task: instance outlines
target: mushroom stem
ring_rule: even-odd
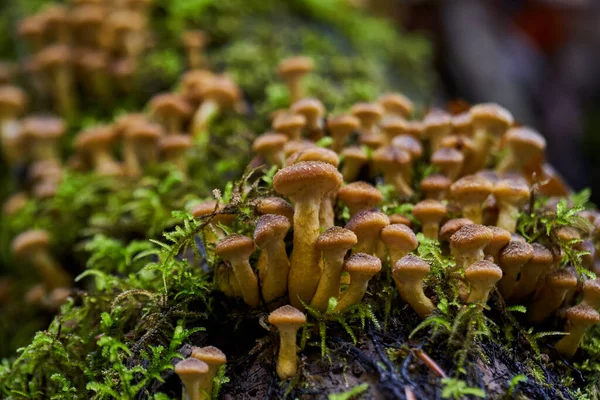
[[[266,255],[267,265],[265,273],[261,283],[262,287],[262,294],[265,302],[269,302],[277,298],[284,296],[287,290],[288,283],[289,265],[290,264],[285,247],[285,242],[282,240],[275,240],[264,246],[264,254]]]
[[[496,225],[510,232],[516,232],[517,220],[519,213],[519,208],[515,205],[504,203],[499,203],[499,210],[498,219]]]
[[[306,316],[297,309],[288,305],[286,305],[271,312],[268,318],[269,323],[275,325],[279,331],[280,343],[277,365],[277,372],[280,379],[285,380],[294,377],[297,372],[297,351],[296,340],[297,332],[306,322]]]
[[[555,348],[558,353],[566,357],[572,357],[575,353],[588,328],[586,325],[572,324],[569,329],[565,329],[568,331],[568,335],[563,337],[555,344]]]
[[[376,257],[362,253],[356,253],[347,260],[344,268],[350,273],[351,279],[346,291],[340,298],[334,311],[341,312],[354,305],[359,303],[364,296],[367,290],[369,281],[381,268],[381,261]]]

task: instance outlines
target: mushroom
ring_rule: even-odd
[[[523,171],[525,167],[543,165],[544,153],[546,146],[546,141],[542,135],[530,128],[524,127],[516,127],[507,130],[504,140],[507,151],[506,156],[501,160],[496,168],[498,172],[519,171]]]
[[[383,173],[384,182],[395,187],[400,196],[411,196],[413,193],[410,183],[405,180],[405,176],[409,175],[412,168],[412,157],[408,152],[398,148],[390,146],[385,146],[373,151],[372,162],[375,169]]]
[[[59,118],[50,116],[31,116],[24,119],[22,123],[22,132],[23,136],[30,139],[29,141],[31,148],[31,152],[35,160],[51,160],[60,163],[61,159],[60,152],[60,138],[64,135],[66,128],[63,120]]]
[[[70,287],[72,282],[71,278],[68,274],[58,263],[49,251],[49,243],[50,239],[48,233],[43,230],[29,230],[18,235],[12,242],[12,251],[15,256],[26,260],[34,266],[43,279],[45,286],[49,289],[53,289],[61,287]]]
[[[261,251],[258,263],[259,276],[261,281],[261,286],[263,298],[267,303],[277,298],[284,296],[287,290],[289,269],[289,260],[287,256],[284,239],[290,227],[290,221],[285,217],[280,215],[270,214],[259,216],[254,233],[254,243]]]
[[[303,301],[308,304],[314,295],[320,278],[321,270],[319,263],[319,255],[314,246],[319,234],[320,225],[319,220],[319,211],[322,200],[326,194],[336,190],[342,185],[342,177],[335,167],[330,164],[319,161],[302,161],[279,170],[275,175],[273,181],[274,189],[279,193],[291,199],[294,204],[294,226],[293,249],[290,260],[289,290],[290,300],[293,305],[300,308]]]
[[[80,43],[91,48],[96,48],[100,46],[101,37],[104,33],[102,28],[107,18],[108,9],[102,4],[82,4],[72,8],[70,18],[75,28],[75,36]]]
[[[380,105],[371,103],[358,103],[352,106],[351,111],[352,115],[358,118],[360,122],[360,129],[361,136],[366,136],[376,134],[378,134],[377,124],[381,118],[383,114],[383,109]]]
[[[287,112],[283,112],[275,117],[272,124],[273,129],[277,132],[285,134],[288,137],[290,141],[300,140],[302,136],[302,131],[306,123],[306,119],[303,115]]]
[[[546,319],[561,306],[568,292],[575,289],[577,285],[577,275],[573,270],[568,268],[555,270],[550,272],[536,293],[532,302],[528,308],[527,315],[528,320],[532,323],[540,323]]]
[[[560,355],[569,358],[575,354],[588,328],[599,323],[600,321],[600,314],[590,306],[582,304],[567,309],[566,316],[568,322],[565,327],[565,329],[568,333],[568,335],[563,337],[555,344],[555,348]]]
[[[96,173],[100,175],[111,176],[123,174],[122,166],[112,157],[112,146],[116,138],[115,131],[109,126],[97,126],[88,129],[78,134],[75,139],[74,146],[77,151],[89,157]]]
[[[337,194],[337,198],[348,207],[351,217],[361,212],[370,210],[377,206],[383,199],[381,192],[376,188],[368,183],[363,181],[358,181],[346,185],[339,190]]]
[[[268,132],[257,137],[253,142],[252,149],[267,161],[269,165],[283,166],[283,148],[288,139],[288,138],[285,134]]]
[[[72,53],[70,47],[65,45],[53,45],[45,48],[38,53],[35,56],[41,68],[47,72],[49,80],[53,86],[53,97],[58,111],[65,117],[69,119],[73,118],[76,114],[77,109],[75,95],[73,75],[71,66],[72,62]]]
[[[441,174],[432,174],[423,179],[420,184],[421,189],[424,193],[426,198],[440,201],[446,199],[446,194],[450,188],[452,181],[445,176]]]
[[[357,237],[357,244],[354,249],[354,253],[365,253],[371,255],[375,253],[377,249],[377,244],[379,240],[380,231],[390,223],[389,218],[381,212],[375,211],[363,211],[353,216],[348,222],[345,227],[355,233]]]
[[[501,279],[503,274],[501,269],[494,263],[486,260],[482,260],[470,265],[465,271],[465,279],[470,283],[470,291],[467,300],[468,303],[477,303],[486,304],[488,300],[490,292],[496,283]]]
[[[413,211],[413,215],[422,225],[422,230],[425,237],[432,239],[437,240],[441,221],[444,219],[447,214],[447,210],[446,205],[436,200],[424,200],[414,205]]]
[[[349,273],[350,277],[350,283],[345,291],[341,296],[335,309],[336,311],[341,312],[354,305],[359,303],[362,299],[367,289],[369,280],[381,270],[381,262],[379,258],[363,253],[355,253],[344,262],[343,270]]]
[[[294,113],[304,116],[306,120],[306,128],[308,132],[308,137],[314,140],[318,139],[322,136],[323,128],[323,117],[325,113],[325,109],[324,106],[320,100],[313,98],[304,98],[292,104],[290,110]]]
[[[409,227],[413,226],[412,225],[412,220],[406,216],[402,214],[396,213],[397,214],[393,214],[389,215],[390,223],[391,224],[403,224]]]
[[[523,242],[515,241],[511,241],[499,252],[499,264],[503,271],[503,276],[498,285],[500,292],[505,299],[510,299],[522,268],[533,256],[534,252],[532,245]]]
[[[156,163],[158,154],[158,144],[159,140],[163,134],[163,130],[161,125],[147,122],[140,122],[131,126],[125,133],[124,138],[123,155],[125,168],[128,176],[136,177],[141,175],[143,170]]]
[[[181,37],[181,41],[185,50],[189,68],[193,70],[204,68],[206,65],[206,61],[203,53],[204,49],[208,42],[208,38],[205,32],[201,30],[187,30],[182,33]]]
[[[297,372],[297,355],[296,338],[298,330],[306,323],[306,316],[299,310],[289,305],[285,305],[269,313],[268,322],[276,327],[279,332],[280,342],[279,352],[277,362],[277,372],[280,379],[286,380],[295,376]]]
[[[541,277],[545,276],[550,271],[554,264],[554,257],[550,250],[538,243],[532,243],[533,253],[531,258],[521,269],[519,280],[516,284],[512,293],[511,300],[517,301],[534,292]]]
[[[287,58],[281,61],[278,67],[278,74],[285,82],[288,88],[290,96],[290,102],[293,103],[303,98],[304,96],[304,89],[302,85],[303,77],[314,69],[314,63],[311,58],[302,56],[296,56]]]
[[[452,116],[452,128],[453,134],[468,137],[470,137],[474,134],[473,129],[472,120],[470,112],[465,112]]]
[[[351,182],[356,180],[360,173],[363,166],[365,166],[368,160],[368,156],[366,152],[362,147],[355,146],[351,146],[343,149],[341,154],[342,166],[341,171],[343,178],[345,182]]]
[[[192,358],[199,360],[207,364],[208,370],[204,378],[199,386],[200,391],[204,393],[207,397],[207,399],[211,399],[212,397],[213,382],[219,370],[227,361],[226,355],[219,349],[213,346],[207,346],[205,347],[193,347],[191,355]],[[203,386],[204,383],[207,386]]]
[[[353,232],[347,229],[334,226],[324,231],[318,238],[315,245],[318,251],[323,252],[323,271],[315,294],[311,301],[310,305],[321,312],[325,312],[327,310],[330,298],[338,298],[340,290],[340,281],[345,255],[357,242],[357,237]]]
[[[153,96],[150,102],[150,108],[154,120],[164,126],[165,129],[168,134],[176,134],[182,132],[184,128],[184,122],[188,119],[192,112],[192,108],[181,95],[172,93],[163,93]]]
[[[430,154],[434,154],[440,147],[440,143],[443,138],[451,134],[452,130],[452,117],[447,113],[445,111],[436,109],[429,112],[425,117],[423,121],[424,129],[423,133],[425,138],[429,139],[430,145]]]
[[[417,249],[418,245],[418,241],[413,231],[408,226],[399,223],[395,223],[384,227],[380,233],[381,240],[387,248],[389,256],[390,265],[393,267],[398,261],[409,253]]]
[[[342,151],[348,137],[359,128],[360,122],[356,116],[345,114],[340,116],[330,117],[327,121],[327,127],[333,140],[331,147],[332,150],[338,153]]]
[[[483,260],[485,256],[483,250],[490,242],[493,236],[492,230],[484,226],[476,224],[467,224],[454,233],[450,238],[450,248],[456,262],[456,270],[464,270],[473,263]]]
[[[500,261],[499,255],[501,250],[512,240],[514,240],[510,232],[502,228],[497,227],[493,226],[487,226],[491,231],[493,235],[488,245],[484,249],[484,254],[491,257],[497,265]]]
[[[217,255],[230,263],[241,289],[244,300],[249,306],[254,307],[259,305],[260,301],[258,283],[257,278],[249,263],[249,259],[254,250],[254,243],[250,238],[237,234],[231,234],[218,242],[215,251]]]
[[[158,145],[161,158],[163,161],[174,165],[176,169],[182,172],[184,176],[187,176],[188,168],[188,158],[186,155],[187,151],[193,146],[193,141],[189,136],[181,134],[172,134],[161,138],[160,139]]]
[[[393,267],[393,277],[400,295],[403,300],[408,303],[419,316],[423,319],[427,317],[435,310],[435,306],[428,297],[424,294],[423,287],[423,280],[430,271],[430,265],[419,257],[409,254],[400,259]]]
[[[470,110],[474,135],[476,154],[471,163],[467,168],[467,173],[472,173],[485,167],[488,157],[493,149],[495,150],[501,137],[514,122],[512,115],[504,108],[496,104],[490,103],[474,105]]]
[[[476,224],[482,224],[483,208],[483,203],[492,191],[492,184],[486,179],[480,176],[474,175],[469,175],[461,178],[452,184],[450,188],[451,195],[461,208],[463,217],[470,219]]]
[[[583,283],[583,297],[581,303],[589,306],[597,310],[600,310],[600,278],[598,278],[593,280],[589,279]]]
[[[400,93],[395,93],[386,93],[380,96],[377,101],[380,106],[383,107],[384,112],[384,116],[395,116],[405,118],[409,118],[413,114],[414,110],[414,106],[412,102],[409,98],[404,95]]]
[[[187,71],[180,77],[180,91],[183,97],[194,107],[198,107],[203,100],[204,90],[206,86],[215,76],[214,72],[207,70],[202,69],[198,70],[193,70]]]
[[[439,236],[439,240],[442,242],[449,242],[451,236],[459,230],[465,225],[474,224],[471,220],[464,218],[455,218],[457,219],[452,219],[443,224],[440,229]]]
[[[411,138],[416,141],[416,140],[413,136],[406,134],[408,127],[408,122],[404,118],[398,117],[392,117],[388,116],[383,118],[380,124],[380,128],[382,133],[385,138],[385,145],[389,145],[393,143],[394,139],[400,136],[406,136]]]
[[[173,369],[183,383],[189,400],[206,400],[210,399],[209,393],[205,393],[199,388],[208,386],[209,378],[209,366],[204,362],[198,359],[191,357],[178,362]]]
[[[499,208],[499,212],[497,226],[513,233],[515,232],[520,209],[528,203],[531,193],[528,185],[521,180],[505,179],[495,185],[493,189],[493,195],[497,202]]]
[[[262,215],[269,214],[273,214],[285,216],[291,224],[293,223],[294,209],[290,204],[283,199],[278,197],[268,197],[257,199],[255,203],[258,214]]]
[[[26,93],[21,89],[17,87],[3,84],[0,88],[0,144],[2,148],[3,155],[8,162],[13,165],[26,159],[22,133],[17,119],[25,109],[28,102]]]
[[[461,152],[453,148],[440,148],[431,155],[431,164],[439,169],[440,173],[446,176],[449,180],[454,181],[458,178],[463,165],[464,157]]]

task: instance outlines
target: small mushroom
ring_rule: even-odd
[[[314,308],[322,312],[327,310],[330,297],[336,298],[339,296],[341,275],[345,256],[348,251],[357,243],[357,237],[353,232],[347,229],[335,226],[326,230],[319,236],[315,245],[318,251],[323,252],[323,271],[315,294],[311,301],[310,305]]]
[[[201,104],[194,113],[191,125],[191,133],[197,140],[200,145],[206,146],[211,138],[208,129],[211,121],[217,116],[225,110],[233,108],[239,101],[241,97],[239,86],[229,78],[224,76],[217,76],[207,82],[202,91],[203,100]]]
[[[377,124],[380,120],[383,114],[383,109],[380,105],[372,103],[358,103],[352,106],[351,111],[352,115],[358,118],[360,122],[360,129],[361,136],[366,136],[376,134],[378,134]]]
[[[384,116],[393,116],[405,118],[409,118],[413,114],[414,110],[414,106],[412,102],[409,98],[404,95],[400,93],[395,93],[386,93],[380,96],[377,101],[379,105],[383,107],[384,112]]]
[[[446,222],[440,229],[439,236],[439,240],[442,242],[449,242],[451,236],[459,230],[465,225],[474,224],[471,220],[464,218],[455,218],[457,219],[452,219]]]
[[[538,284],[539,279],[544,276],[550,271],[554,264],[554,257],[550,250],[538,243],[533,243],[532,246],[533,250],[533,254],[531,258],[521,269],[520,276],[512,294],[511,300],[517,301],[534,292]]]
[[[367,164],[368,160],[368,155],[362,147],[355,146],[351,146],[343,149],[341,154],[342,166],[341,171],[343,178],[345,182],[351,182],[356,180],[360,173],[362,168]]]
[[[294,209],[288,202],[281,198],[277,197],[267,197],[258,199],[255,203],[258,214],[262,215],[269,214],[273,214],[285,216],[291,224],[293,223]]]
[[[445,199],[447,193],[451,186],[452,181],[445,176],[441,174],[432,174],[423,179],[420,184],[421,188],[424,193],[426,198],[440,201]]]
[[[465,270],[465,279],[470,283],[470,291],[467,300],[468,303],[477,303],[486,304],[488,300],[490,291],[491,291],[496,283],[501,279],[503,274],[501,269],[491,261],[483,260],[472,264]]]
[[[463,217],[471,220],[476,224],[481,224],[483,215],[483,203],[492,191],[492,184],[486,179],[480,176],[470,175],[461,178],[452,184],[450,188],[452,196],[457,203],[461,208]]]
[[[470,137],[474,134],[473,129],[472,120],[470,112],[465,112],[452,116],[452,129],[454,134],[467,137]]]
[[[304,97],[304,89],[302,83],[303,77],[314,69],[314,63],[311,58],[302,56],[296,56],[287,58],[281,61],[278,67],[278,74],[284,81],[288,87],[291,103],[298,101]]]
[[[566,317],[568,322],[564,329],[568,332],[568,335],[560,339],[555,345],[557,352],[563,356],[569,358],[575,354],[586,332],[590,327],[599,323],[600,321],[600,314],[593,308],[587,305],[582,304],[569,308],[566,313]]]
[[[497,202],[499,208],[499,212],[497,226],[513,233],[515,232],[520,209],[528,203],[531,193],[528,185],[524,182],[520,180],[509,179],[505,179],[495,184],[493,190],[493,195]]]
[[[393,267],[398,261],[409,253],[417,249],[418,245],[418,241],[413,231],[408,226],[397,223],[386,226],[381,230],[380,235],[381,240],[387,248],[389,256],[390,265]]]
[[[337,194],[337,198],[348,207],[351,217],[359,213],[359,212],[371,210],[379,204],[384,199],[380,191],[369,183],[361,181],[357,181],[349,184],[340,189]]]
[[[342,151],[348,137],[359,128],[360,122],[356,116],[345,114],[340,116],[330,117],[327,121],[327,127],[333,140],[331,147],[332,150],[338,153]]]
[[[363,253],[355,253],[346,260],[343,267],[344,271],[349,273],[350,277],[350,283],[345,291],[341,296],[335,310],[339,312],[346,310],[349,307],[359,303],[362,299],[367,290],[369,280],[381,270],[381,262],[379,258]]]
[[[414,137],[406,133],[408,129],[408,122],[404,118],[391,116],[387,116],[382,119],[380,124],[380,128],[382,133],[385,138],[385,145],[393,144],[394,141],[397,137],[402,136],[409,137],[416,141]]]
[[[593,280],[589,279],[583,283],[583,297],[581,303],[589,306],[597,310],[600,310],[600,278],[598,278]]]
[[[414,205],[413,211],[413,215],[422,225],[422,230],[425,237],[432,239],[437,240],[441,221],[447,216],[447,209],[445,205],[439,201],[435,200],[424,200]]]
[[[449,180],[454,181],[457,179],[463,166],[464,158],[463,154],[459,151],[453,148],[439,148],[431,157],[431,164],[439,169],[440,173],[446,176]]]
[[[433,110],[426,115],[423,121],[424,129],[423,133],[425,138],[429,139],[430,145],[430,153],[433,154],[440,148],[440,143],[443,138],[451,134],[452,130],[452,118],[449,114],[442,110]]]
[[[53,87],[52,94],[56,107],[62,116],[69,119],[75,117],[77,111],[76,98],[72,67],[72,52],[69,46],[59,44],[46,47],[35,55],[37,62],[43,71],[45,70]]]
[[[426,318],[435,310],[435,306],[428,297],[424,294],[423,287],[423,280],[430,271],[430,265],[419,257],[409,254],[399,260],[393,267],[393,276],[398,290],[402,299],[409,304],[422,319]]]
[[[390,223],[389,218],[381,212],[375,211],[364,211],[353,216],[344,227],[352,231],[356,234],[358,240],[353,252],[356,253],[365,253],[371,255],[376,252],[381,230]]]
[[[241,288],[244,300],[249,306],[254,307],[259,305],[260,301],[258,282],[256,275],[250,266],[249,259],[254,250],[254,244],[251,239],[239,234],[232,234],[219,241],[215,249],[216,254],[225,260],[230,262],[238,282]]]
[[[492,151],[496,149],[501,137],[514,122],[513,117],[508,110],[496,104],[490,103],[474,105],[470,110],[474,135],[476,154],[471,164],[467,168],[467,173],[472,173],[485,167],[489,156]]]
[[[268,132],[257,137],[253,143],[252,149],[266,160],[269,165],[283,166],[283,149],[286,142],[288,141],[288,137],[285,134]]]
[[[284,296],[287,290],[289,269],[289,260],[286,252],[284,239],[290,227],[290,221],[285,217],[280,215],[270,214],[260,216],[257,222],[254,233],[254,241],[257,247],[262,250],[259,258],[258,265],[259,274],[263,298],[267,303],[277,298]]]
[[[189,68],[193,70],[200,69],[206,67],[206,61],[203,52],[208,42],[208,38],[205,32],[201,30],[186,30],[181,36],[181,41],[185,50]]]
[[[140,176],[144,170],[156,163],[158,155],[158,143],[161,136],[163,136],[163,130],[160,125],[147,122],[141,122],[132,126],[125,132],[124,141],[123,152],[125,168],[127,172],[128,176]]]
[[[205,378],[199,386],[200,391],[204,393],[208,399],[212,399],[212,392],[213,382],[219,370],[227,361],[226,355],[219,349],[213,346],[208,346],[204,347],[194,347],[192,350],[191,357],[201,361],[208,365],[208,371]],[[202,385],[206,383],[206,387]]]
[[[516,241],[512,241],[499,252],[499,264],[503,272],[503,276],[498,285],[500,292],[505,299],[509,299],[512,294],[522,268],[533,256],[534,250],[530,244]]]
[[[297,353],[296,338],[298,330],[306,323],[306,316],[299,310],[289,305],[285,305],[269,313],[268,322],[276,327],[279,332],[280,342],[279,352],[277,362],[277,372],[280,379],[285,380],[289,379],[295,376],[297,372]]]
[[[313,98],[304,98],[292,104],[290,110],[294,113],[304,116],[306,120],[306,128],[308,132],[308,137],[314,140],[318,139],[322,136],[323,128],[323,117],[325,113],[325,109],[324,106],[320,100]]]
[[[302,115],[294,113],[288,112],[283,112],[275,117],[272,124],[273,129],[277,132],[285,134],[289,139],[291,141],[300,140],[302,136],[302,131],[306,124],[306,118]]]
[[[544,155],[546,144],[544,137],[537,132],[530,128],[524,127],[516,127],[508,130],[504,139],[507,150],[507,154],[499,163],[497,167],[497,171],[502,173],[510,171],[523,171],[526,167],[539,165],[543,164]]]
[[[150,102],[150,109],[154,120],[164,126],[164,127],[168,134],[177,134],[183,131],[185,123],[192,113],[192,108],[181,95],[172,93],[163,93],[153,96]]]
[[[467,224],[454,233],[450,238],[450,248],[456,262],[456,270],[464,270],[473,263],[483,260],[485,256],[483,250],[488,245],[494,235],[491,230],[484,226],[476,224]]]
[[[527,315],[528,320],[532,323],[540,323],[546,319],[560,307],[569,291],[574,290],[577,285],[577,275],[572,269],[559,269],[550,272],[536,293],[533,301],[528,308]]]
[[[160,156],[163,161],[171,164],[185,176],[187,176],[188,170],[188,158],[186,154],[193,145],[191,137],[181,134],[173,134],[163,137],[159,140],[158,144]]]
[[[116,139],[115,131],[109,126],[98,126],[88,129],[78,134],[74,142],[74,146],[76,150],[90,158],[95,170],[96,174],[108,176],[122,175],[123,171],[122,166],[112,157],[112,147]]]
[[[412,157],[408,152],[398,148],[390,146],[385,146],[373,151],[372,161],[374,168],[383,173],[384,182],[395,187],[400,196],[412,196],[413,190],[405,178],[408,171],[412,169]]]
[[[25,137],[31,139],[27,141],[31,144],[31,150],[34,160],[52,160],[58,162],[61,160],[60,151],[60,138],[64,135],[66,128],[63,120],[57,117],[45,116],[31,116],[24,119],[22,123],[22,133]]]
[[[21,89],[17,87],[3,84],[0,88],[0,144],[3,153],[3,157],[12,165],[25,161],[27,157],[24,139],[20,125],[17,119],[25,110],[28,100],[26,93]]]
[[[183,383],[189,400],[206,400],[210,399],[210,395],[204,392],[199,388],[208,386],[209,378],[209,366],[204,362],[198,359],[191,357],[178,362],[173,369]]]

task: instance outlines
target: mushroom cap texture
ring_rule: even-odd
[[[337,153],[331,150],[325,148],[317,147],[310,147],[301,150],[295,153],[295,158],[294,163],[302,161],[320,161],[325,162],[332,165],[337,168],[339,164],[339,158]]]
[[[470,110],[470,114],[473,122],[483,123],[487,124],[491,123],[504,125],[507,129],[514,121],[512,114],[506,109],[494,103],[484,103],[475,105]]]
[[[354,232],[348,229],[336,226],[329,228],[319,235],[316,241],[315,245],[317,249],[322,251],[344,249],[349,249],[357,243],[357,238]]]
[[[493,192],[495,198],[499,201],[506,201],[521,206],[525,204],[529,199],[531,191],[528,185],[524,182],[520,180],[504,179],[494,185]]]
[[[43,230],[30,230],[22,233],[13,239],[12,244],[12,250],[16,255],[20,255],[28,252],[36,248],[47,247],[49,243],[49,236],[47,232]]]
[[[256,204],[257,212],[262,215],[269,214],[273,214],[282,215],[292,220],[294,212],[294,209],[288,202],[281,198],[277,197],[267,197],[256,200]]]
[[[286,167],[278,171],[275,175],[273,180],[273,184],[276,191],[284,196],[291,197],[311,195],[319,197],[324,193],[328,193],[338,189],[341,185],[343,180],[341,175],[333,165],[320,161],[302,161]]]
[[[339,200],[346,204],[365,204],[371,208],[378,204],[383,200],[383,196],[377,188],[367,182],[361,181],[357,181],[348,184],[342,187],[337,194]]]
[[[469,224],[464,226],[454,233],[450,238],[450,242],[452,247],[465,250],[478,248],[486,245],[492,240],[493,234],[491,230],[483,225],[475,224]]]
[[[595,309],[588,305],[580,304],[570,308],[566,312],[566,318],[573,324],[594,325],[600,322],[600,315]]]
[[[192,349],[191,357],[198,359],[210,365],[224,365],[227,361],[226,354],[216,347],[212,346],[207,346],[205,347],[196,347]]]
[[[427,199],[421,201],[414,205],[413,212],[413,216],[418,219],[422,221],[432,219],[437,219],[441,220],[447,213],[447,209],[446,205],[441,202],[436,200]]]
[[[188,377],[205,374],[209,372],[209,366],[205,362],[195,358],[189,357],[177,363],[174,368],[175,373],[181,378],[185,376]]]
[[[469,282],[486,281],[491,281],[495,282],[499,281],[502,277],[503,273],[501,269],[497,265],[492,262],[486,260],[482,260],[472,264],[465,269],[465,277]]]
[[[380,271],[382,266],[381,261],[378,257],[373,256],[363,253],[355,253],[348,258],[344,263],[343,270],[350,273],[353,276],[359,275],[368,278],[372,277]]]
[[[547,277],[546,285],[549,285],[554,288],[561,289],[574,289],[577,285],[577,274],[573,270],[569,269],[558,269],[560,270],[555,270],[549,273]]]
[[[501,248],[508,244],[513,239],[511,233],[505,229],[499,227],[493,226],[487,226],[487,228],[491,230],[493,235],[490,241],[489,246],[493,246],[499,248]]]
[[[278,326],[287,326],[285,325],[293,326],[295,325],[300,326],[306,323],[306,315],[299,310],[290,305],[285,305],[271,312],[268,317],[268,322],[273,325]]]
[[[469,175],[461,178],[452,184],[450,188],[453,197],[460,201],[460,200],[464,200],[482,201],[492,192],[493,186],[487,179],[478,175]]]
[[[422,279],[430,272],[431,268],[429,264],[425,261],[419,257],[411,254],[409,254],[399,259],[393,267],[393,272],[394,276],[402,281],[403,279],[410,278]]]
[[[532,246],[533,250],[533,254],[529,262],[537,264],[548,265],[552,264],[554,261],[554,257],[552,253],[549,249],[542,245],[538,243],[533,243]]]
[[[583,290],[584,296],[589,295],[591,295],[595,297],[600,297],[600,279],[589,279],[583,282]]]
[[[220,240],[215,249],[216,254],[223,258],[242,257],[247,258],[254,250],[254,242],[248,237],[238,234],[230,234],[230,235]]]
[[[348,222],[344,228],[349,229],[356,233],[363,233],[378,232],[390,223],[389,218],[384,213],[377,211],[363,211],[354,215]]]
[[[531,259],[533,255],[534,251],[533,247],[528,243],[520,242],[516,241],[512,241],[507,244],[501,251],[499,255],[501,266],[521,265],[525,263]]]
[[[463,226],[473,224],[472,220],[465,218],[457,218],[447,221],[440,229],[439,236],[440,240],[444,241],[448,241],[452,235],[462,228]]]
[[[380,233],[381,240],[388,246],[404,246],[412,251],[418,247],[418,242],[417,238],[412,229],[407,226],[403,224],[395,223],[397,224],[391,224],[383,228]]]
[[[290,221],[284,216],[273,214],[264,214],[258,218],[254,232],[254,243],[260,248],[264,246],[274,239],[279,238],[283,239],[283,238],[290,228]]]

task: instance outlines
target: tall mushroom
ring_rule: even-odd
[[[485,167],[486,163],[491,152],[496,149],[501,137],[514,122],[513,117],[508,110],[496,104],[490,103],[485,103],[473,106],[470,111],[474,133],[474,138],[476,150],[476,155],[472,161],[471,165],[467,166],[467,172],[471,173]]]
[[[446,205],[439,201],[435,200],[424,200],[414,205],[413,211],[413,215],[422,225],[422,230],[425,237],[432,239],[437,240],[441,221],[447,216],[447,209]]]
[[[424,192],[426,198],[440,201],[446,199],[446,195],[451,186],[452,181],[445,176],[441,174],[432,174],[423,179],[420,183],[421,190]]]
[[[348,208],[351,216],[353,216],[360,212],[371,210],[383,200],[383,197],[380,191],[369,183],[362,181],[358,181],[347,184],[338,191],[337,196],[338,200],[345,204]]]
[[[473,263],[483,260],[485,256],[483,251],[492,239],[493,235],[490,229],[484,226],[476,224],[466,224],[450,237],[450,248],[456,262],[456,270],[464,270]]]
[[[423,280],[430,271],[430,265],[419,257],[409,254],[399,260],[393,267],[393,276],[399,293],[402,299],[409,304],[418,315],[423,319],[430,315],[435,309],[434,305],[428,297],[424,294],[423,287]]]
[[[325,113],[325,108],[321,101],[315,98],[305,98],[293,103],[290,109],[293,113],[299,114],[305,117],[306,121],[307,136],[313,140],[317,140],[322,136],[323,128],[323,117]]]
[[[297,372],[297,353],[296,338],[298,330],[306,323],[306,316],[299,310],[289,305],[285,305],[270,313],[268,319],[269,323],[275,326],[279,332],[280,341],[279,352],[277,362],[277,372],[280,379],[285,380],[289,379],[295,376]]]
[[[112,147],[116,139],[116,134],[111,126],[97,126],[88,129],[78,134],[74,142],[74,146],[77,151],[85,155],[90,159],[96,173],[100,175],[111,176],[120,175],[124,172],[121,166],[113,157],[112,152]]]
[[[349,273],[350,277],[350,283],[345,291],[341,296],[335,310],[339,312],[343,311],[352,306],[359,303],[362,299],[367,290],[369,280],[381,270],[381,262],[379,258],[362,253],[355,253],[346,260],[343,266],[343,270]]]
[[[208,365],[208,372],[206,373],[206,377],[199,386],[200,390],[206,394],[208,399],[212,399],[212,394],[213,382],[221,366],[225,365],[227,361],[226,355],[219,349],[213,346],[208,346],[204,347],[194,347],[192,351],[191,357],[201,361]]]
[[[27,104],[27,95],[23,90],[17,87],[3,84],[0,88],[0,145],[2,149],[3,155],[10,164],[15,164],[26,160],[25,150],[23,144],[23,137],[18,120],[19,115],[24,112]]]
[[[244,300],[249,306],[254,307],[259,305],[260,301],[258,282],[257,278],[250,265],[249,259],[254,250],[254,243],[250,238],[237,234],[232,234],[219,241],[215,249],[215,253],[222,258],[230,262],[242,292]]]

